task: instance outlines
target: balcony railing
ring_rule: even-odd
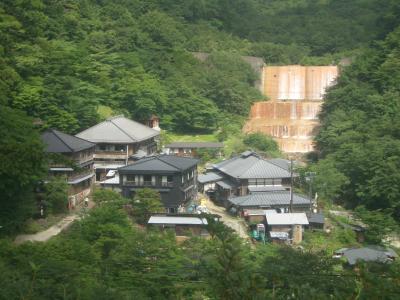
[[[150,181],[144,181],[140,182],[134,181],[129,181],[127,179],[124,183],[124,185],[139,187],[173,187],[175,183],[171,182],[164,182],[158,183]]]

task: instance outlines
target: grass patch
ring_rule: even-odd
[[[218,142],[218,140],[215,134],[181,134],[163,131],[162,136],[164,145],[168,144],[172,142]]]

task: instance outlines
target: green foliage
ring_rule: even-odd
[[[110,189],[104,188],[97,188],[93,191],[92,196],[93,200],[96,204],[101,205],[111,205],[117,207],[121,207],[129,201],[121,195],[121,194]]]
[[[300,252],[288,247],[284,247],[278,250],[278,256],[266,257],[261,267],[261,271],[267,280],[266,283],[267,288],[273,293],[272,296],[282,300],[291,297],[298,299],[319,299],[323,298],[344,299],[350,299],[356,288],[356,283],[353,277],[345,277],[345,271],[338,276],[334,276],[337,263],[339,262],[327,257],[322,253]]]
[[[0,234],[10,233],[14,231],[23,224],[25,219],[28,218],[35,208],[35,201],[33,191],[38,180],[45,175],[46,169],[43,147],[38,132],[33,128],[32,120],[23,113],[0,105],[0,159],[1,163],[0,174],[0,205],[2,209],[0,211]]]
[[[400,39],[400,28],[396,28],[383,42],[375,44],[371,49],[367,49],[358,57],[354,63],[343,71],[337,85],[328,92],[321,115],[322,126],[317,138],[317,145],[323,158],[317,167],[321,180],[329,180],[334,184],[330,187],[324,187],[317,183],[318,190],[334,200],[339,200],[347,206],[352,208],[362,205],[371,210],[383,209],[399,222],[400,192],[399,186],[400,166],[400,146],[399,125],[400,103],[399,86],[396,80],[398,73],[396,66],[399,59]]]
[[[67,211],[68,207],[68,191],[69,187],[66,178],[62,176],[55,176],[50,179],[44,186],[45,191],[44,192],[44,202],[46,206],[46,210],[47,210],[53,213],[62,213]]]
[[[396,233],[400,232],[400,229],[398,225],[395,221],[390,215],[390,211],[380,210],[371,211],[367,210],[364,206],[359,206],[355,211],[356,215],[368,226],[365,233],[365,239],[367,243],[372,244],[382,244],[387,236],[391,233],[396,232]]]
[[[146,224],[151,213],[164,212],[165,209],[161,201],[161,197],[159,193],[155,190],[148,188],[137,190],[132,201],[133,215],[136,221],[140,224]]]
[[[246,135],[243,140],[243,143],[251,149],[262,153],[270,157],[275,157],[280,155],[280,153],[278,145],[272,138],[266,135],[259,132],[255,133],[251,133]]]

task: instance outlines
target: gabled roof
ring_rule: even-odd
[[[129,119],[122,116],[117,116],[108,119],[77,134],[76,136],[87,140],[94,143],[120,143],[125,144],[134,143],[149,139],[153,137],[158,136],[160,132],[142,124]]]
[[[272,191],[270,192],[258,193],[250,194],[245,196],[233,197],[227,200],[232,204],[241,207],[253,207],[257,206],[264,207],[268,207],[280,205],[286,205],[286,206],[290,204],[290,191]],[[310,200],[304,196],[294,193],[293,196],[293,205],[310,205]]]
[[[222,148],[224,147],[223,143],[217,142],[174,142],[165,146],[165,148],[188,148],[192,149],[207,148]]]
[[[130,165],[125,166],[118,169],[120,173],[130,173],[135,174],[139,173],[144,174],[152,174],[162,172],[170,173],[174,173],[184,171],[197,165],[198,161],[197,159],[182,157],[171,155],[161,155],[157,156],[152,156],[141,159],[134,163]]]
[[[266,221],[268,225],[308,225],[309,223],[307,217],[305,213],[281,213],[279,214],[270,214],[266,215]]]
[[[72,153],[92,148],[96,145],[83,139],[67,134],[54,129],[51,129],[44,132],[41,136],[42,141],[46,146],[45,151],[51,153]]]
[[[250,151],[246,151],[240,155],[224,161],[220,163],[214,165],[214,168],[226,174],[235,178],[243,179],[258,178],[266,178],[270,179],[277,178],[290,178],[290,172],[287,170],[267,160],[260,157],[255,153]]]

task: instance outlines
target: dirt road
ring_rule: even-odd
[[[229,215],[224,207],[220,207],[215,204],[210,200],[204,197],[205,200],[201,202],[206,206],[210,213],[215,214],[217,214],[221,216],[221,220],[225,223],[224,224],[236,231],[237,234],[241,237],[246,239],[250,237],[249,236],[247,232],[247,227],[244,221],[240,218]]]
[[[23,243],[27,241],[34,241],[43,242],[48,240],[52,237],[57,235],[61,232],[69,227],[75,220],[79,219],[79,215],[71,215],[66,217],[58,223],[43,231],[39,232],[35,234],[26,234],[18,235],[14,241],[15,244],[19,244]]]

